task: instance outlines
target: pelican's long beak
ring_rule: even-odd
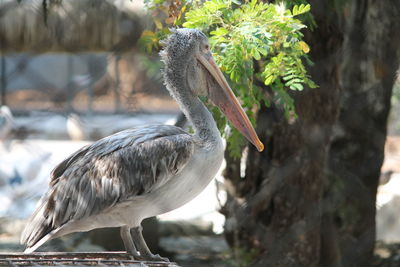
[[[210,53],[205,55],[197,54],[196,53],[196,57],[203,66],[207,69],[217,82],[220,87],[216,86],[209,91],[209,97],[214,104],[218,106],[225,115],[232,123],[260,152],[263,151],[264,147],[263,143],[259,139],[250,121],[233,92],[222,73],[218,67]]]

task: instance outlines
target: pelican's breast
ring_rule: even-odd
[[[218,140],[211,148],[197,147],[190,160],[183,170],[177,175],[171,179],[163,186],[148,195],[149,199],[152,199],[152,203],[154,203],[154,210],[157,210],[157,214],[154,215],[165,213],[180,207],[193,199],[200,194],[216,175],[221,166],[223,160],[224,152],[222,141]]]

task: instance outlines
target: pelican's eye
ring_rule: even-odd
[[[203,45],[203,53],[206,53],[210,51],[210,47],[208,43],[207,43]]]

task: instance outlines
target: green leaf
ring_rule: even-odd
[[[223,36],[229,33],[230,32],[226,29],[222,27],[220,27],[215,30],[216,31],[211,31],[210,34],[212,35],[219,36]]]
[[[289,86],[295,83],[300,83],[304,81],[298,78],[293,78],[295,79],[292,79],[285,83],[286,86]]]
[[[295,16],[306,13],[306,12],[310,11],[311,7],[309,4],[305,5],[306,4],[302,4],[299,6],[295,5],[293,8],[292,15]]]
[[[299,7],[296,5],[293,7],[292,15],[294,16],[298,14]]]
[[[272,84],[273,80],[274,82],[274,76],[270,75],[272,76],[268,76],[265,80],[265,82],[264,80],[265,85],[269,85]]]
[[[302,91],[304,88],[302,84],[298,83],[293,83],[295,84],[291,84],[289,87],[291,88],[289,89],[296,90]]]
[[[287,81],[292,79],[296,77],[296,75],[292,74],[286,76],[285,77],[284,75],[283,80]]]
[[[268,50],[266,48],[262,47],[258,47],[257,49],[259,53],[263,55],[264,56],[266,56],[268,54]]]

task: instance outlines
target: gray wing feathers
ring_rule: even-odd
[[[53,170],[49,190],[41,200],[39,206],[31,217],[21,237],[21,242],[31,247],[44,236],[69,221],[76,220],[96,214],[119,203],[139,195],[147,193],[165,184],[169,178],[178,173],[186,164],[193,153],[194,147],[193,138],[181,129],[173,126],[162,125],[150,127],[127,130],[105,138],[81,149],[62,162]]]

